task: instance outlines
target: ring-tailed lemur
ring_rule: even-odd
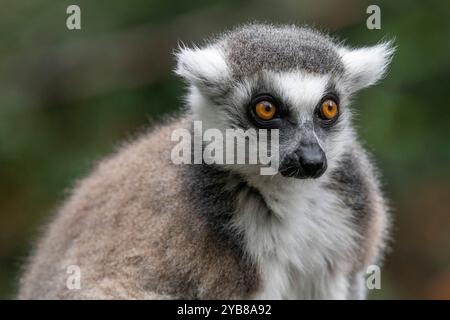
[[[366,291],[364,277],[367,266],[380,260],[385,243],[388,221],[387,211],[372,164],[358,142],[351,121],[350,97],[353,93],[376,82],[384,75],[393,53],[390,42],[353,50],[310,28],[251,24],[237,28],[215,39],[202,48],[180,48],[176,72],[189,83],[188,110],[182,116],[153,130],[120,150],[117,154],[101,162],[90,176],[78,183],[70,198],[62,207],[38,245],[22,279],[19,298],[107,299],[112,298],[275,298],[329,298],[333,299],[364,298]],[[273,176],[263,176],[245,166],[228,166],[200,164],[176,165],[171,162],[171,133],[178,128],[190,128],[193,120],[202,120],[204,128],[278,128],[280,136],[280,172]],[[80,289],[69,288],[67,268],[73,264],[80,268]]]

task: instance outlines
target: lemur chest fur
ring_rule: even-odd
[[[244,249],[256,262],[261,274],[261,287],[256,296],[257,298],[272,299],[318,299],[322,298],[342,299],[346,297],[348,284],[346,276],[350,267],[348,262],[356,245],[357,234],[352,226],[348,212],[338,209],[340,200],[336,194],[325,191],[320,181],[293,181],[292,184],[282,186],[275,183],[260,185],[258,189],[261,196],[256,198],[249,195],[241,197],[238,202],[238,213],[233,223],[244,232]]]

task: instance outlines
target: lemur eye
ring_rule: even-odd
[[[333,119],[337,116],[338,112],[338,106],[337,104],[334,100],[330,99],[326,99],[328,100],[323,101],[320,108],[320,114],[324,120],[331,120]]]
[[[264,100],[259,102],[255,105],[255,114],[262,120],[270,120],[274,118],[277,109],[273,103]]]

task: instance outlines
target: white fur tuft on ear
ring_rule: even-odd
[[[207,47],[202,49],[198,48],[191,49],[189,48],[180,48],[179,52],[176,53],[177,65],[175,72],[190,83],[196,86],[201,90],[212,86],[219,85],[224,80],[229,77],[230,72],[223,53],[219,48],[211,47]]]
[[[355,49],[343,48],[339,49],[339,52],[343,61],[345,70],[344,81],[347,82],[347,89],[353,92],[374,84],[384,76],[395,52],[395,48],[392,41],[388,41],[371,47],[366,47]]]

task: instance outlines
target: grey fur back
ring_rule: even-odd
[[[199,176],[194,174],[188,182],[186,168],[178,167],[170,163],[170,151],[173,144],[169,139],[173,129],[188,126],[189,118],[156,129],[136,142],[124,148],[116,155],[101,162],[91,175],[77,184],[72,196],[60,210],[31,258],[21,282],[19,299],[95,299],[212,298],[235,298],[250,297],[258,285],[258,274],[237,244],[231,247],[203,216],[209,213],[211,203],[198,198],[195,194],[207,190],[220,192],[220,188],[212,186],[212,180],[208,181],[208,174]],[[68,276],[67,269],[71,264],[81,267],[81,290],[69,290],[66,285]],[[226,209],[233,210],[232,200],[220,199],[231,205],[226,208],[222,207],[221,215],[232,214]],[[217,179],[217,187],[222,183]]]

